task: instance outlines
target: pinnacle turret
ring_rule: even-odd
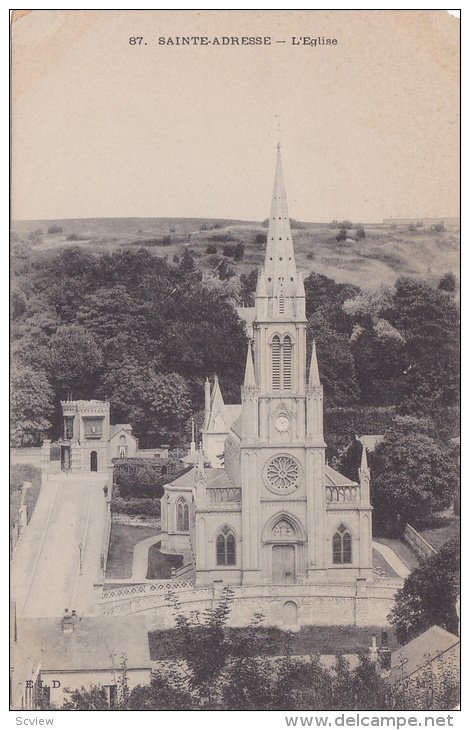
[[[246,363],[244,383],[244,388],[251,387],[256,387],[256,383],[255,374],[252,356],[251,343],[248,344]]]
[[[317,387],[321,385],[318,364],[317,358],[315,341],[313,341],[312,346],[312,350],[310,366],[308,383],[309,387]]]

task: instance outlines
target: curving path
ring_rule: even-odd
[[[373,549],[380,553],[382,556],[397,574],[400,578],[406,578],[410,572],[409,568],[405,564],[391,548],[375,541],[372,541],[372,545]]]

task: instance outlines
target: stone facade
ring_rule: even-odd
[[[197,587],[217,585],[271,587],[270,601],[276,606],[276,624],[284,611],[275,596],[281,592],[293,595],[304,585],[302,601],[294,610],[304,624],[312,612],[321,623],[320,613],[338,616],[338,623],[354,623],[359,586],[372,581],[371,508],[369,494],[370,476],[364,449],[357,483],[346,478],[325,463],[325,444],[323,436],[323,395],[314,342],[307,370],[305,292],[301,275],[297,273],[279,152],[276,171],[264,267],[259,273],[251,340],[248,347],[241,406],[226,406],[217,379],[205,385],[206,410],[199,461],[195,468],[166,486],[162,502],[162,549],[174,553],[189,549],[193,562]],[[326,585],[350,589],[345,605],[332,613],[327,591],[323,597],[317,586]],[[321,612],[315,599],[321,596]]]

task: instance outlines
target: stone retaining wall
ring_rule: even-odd
[[[403,582],[398,580],[393,582],[350,585],[247,586],[232,586],[234,597],[229,623],[233,626],[246,626],[257,612],[264,615],[264,626],[270,626],[297,629],[301,626],[324,625],[350,625],[363,626],[388,624],[387,618],[393,605],[395,593]],[[167,599],[169,587],[175,591],[181,608],[187,615],[196,610],[201,611],[215,606],[222,596],[222,587],[206,588],[196,588],[187,582],[179,585],[159,582],[152,592],[148,584],[140,590],[135,586],[125,595],[115,591],[107,591],[102,599],[95,602],[95,612],[107,615],[123,615],[146,612],[149,630],[174,628],[173,610]]]
[[[404,541],[419,558],[427,558],[433,555],[437,552],[412,526],[407,523],[403,535]]]

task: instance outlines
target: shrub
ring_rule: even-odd
[[[207,246],[206,251],[206,253],[209,254],[216,254],[217,252],[217,247],[215,244],[211,243]]]
[[[61,234],[63,231],[62,227],[57,225],[58,224],[52,224],[48,229],[48,234]]]
[[[157,518],[161,516],[161,506],[160,499],[154,498],[146,498],[140,499],[136,498],[132,499],[124,499],[118,496],[113,498],[112,503],[112,512],[116,514],[126,514],[135,517],[146,517]]]

